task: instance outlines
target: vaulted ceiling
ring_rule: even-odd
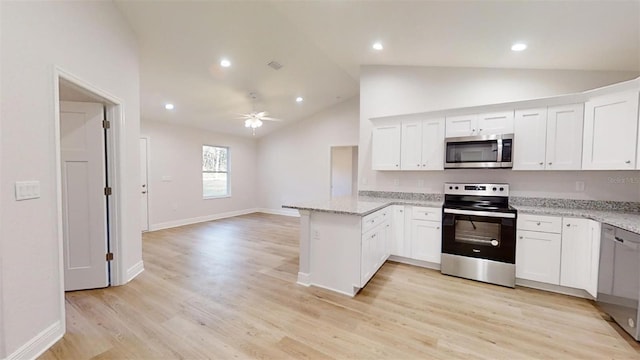
[[[116,0],[116,4],[129,22],[138,39],[140,50],[142,119],[182,124],[221,132],[251,136],[237,114],[253,111],[268,111],[270,116],[285,120],[281,122],[267,122],[255,135],[260,136],[288,123],[302,119],[322,109],[358,94],[360,65],[396,65],[640,71],[640,1],[303,1],[128,1]],[[509,47],[516,41],[527,42],[528,50],[521,52],[512,52]],[[372,50],[373,41],[380,41],[385,48],[381,51]],[[283,67],[277,71],[267,65],[271,60],[280,63]],[[231,67],[219,66],[223,57],[231,61]],[[174,103],[175,110],[165,110],[164,103]],[[299,95],[305,99],[299,103],[295,100]],[[251,101],[250,92],[258,97]]]

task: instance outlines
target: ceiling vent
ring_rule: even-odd
[[[278,70],[282,68],[282,65],[276,61],[272,61],[267,64],[267,65],[275,70]]]

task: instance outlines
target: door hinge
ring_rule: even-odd
[[[102,123],[103,128],[105,129],[109,129],[110,127],[110,121],[106,120],[103,120]]]
[[[112,195],[112,188],[110,187],[105,187],[104,190],[104,195],[107,196]]]
[[[106,256],[106,261],[113,261],[114,257],[113,253],[109,252],[111,253],[107,253]]]

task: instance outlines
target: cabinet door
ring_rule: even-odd
[[[454,116],[450,116],[446,117],[446,137],[459,137],[477,135],[477,129],[478,117],[477,113],[472,115]]]
[[[513,164],[513,170],[545,170],[546,141],[547,108],[539,108],[537,109],[517,110],[515,113],[514,125]]]
[[[590,248],[589,258],[590,266],[589,278],[587,280],[585,290],[595,298],[597,297],[598,288],[599,270],[600,247],[601,241],[601,225],[598,221],[589,220],[588,225]]]
[[[395,125],[378,126],[373,129],[372,136],[372,170],[400,170],[400,151],[401,129],[400,124],[393,124]]]
[[[375,270],[376,271],[382,266],[387,259],[389,255],[389,239],[392,232],[391,221],[389,220],[381,225],[380,234],[378,238],[378,243],[377,264]]]
[[[404,232],[405,210],[403,205],[394,205],[393,220],[392,232],[393,234],[389,240],[390,244],[390,254],[398,256],[409,257],[410,255],[408,247],[405,247],[404,240],[405,236]]]
[[[411,243],[411,258],[430,262],[440,264],[441,260],[441,222],[418,220],[412,220]]]
[[[373,270],[372,261],[373,257],[371,256],[374,247],[372,244],[375,239],[375,229],[362,236],[361,245],[361,257],[360,286],[364,287],[369,280],[373,276],[372,268]]]
[[[412,122],[402,122],[401,139],[401,170],[421,170],[422,160],[422,121],[416,121]]]
[[[557,234],[522,230],[517,230],[516,258],[516,277],[518,278],[559,285],[560,279],[561,235]]]
[[[583,120],[583,104],[574,104],[570,105],[553,107],[548,108],[547,130],[546,167],[547,170],[577,170],[581,169],[582,160]]]
[[[509,134],[514,132],[514,111],[507,111],[505,112],[488,113],[479,115],[478,122],[478,135],[504,134]]]
[[[595,98],[585,103],[584,126],[584,136],[583,143],[584,147],[582,168],[598,170],[623,170],[636,168],[636,151],[638,120],[638,92],[631,92]]]
[[[591,269],[592,253],[591,242],[589,238],[589,220],[578,218],[563,218],[562,244],[561,251],[561,268],[560,285],[581,289],[586,289],[588,285],[591,274]]]
[[[422,124],[422,170],[444,170],[444,149],[445,127],[445,123],[444,118],[425,120]]]

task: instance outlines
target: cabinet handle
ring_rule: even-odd
[[[566,227],[570,227],[572,225],[570,224],[566,224]]]
[[[479,132],[483,131],[482,127],[481,129],[480,127]]]
[[[472,129],[472,132],[475,132],[476,130],[477,129]]]
[[[146,194],[147,192],[146,191],[142,191],[142,194]]]
[[[399,212],[402,213],[403,211],[404,210],[400,209]]]
[[[552,162],[549,162],[548,165],[552,165]]]
[[[543,165],[545,163],[543,162],[539,162],[539,165]]]
[[[437,228],[436,226],[436,229],[440,229],[439,225]]]
[[[519,239],[523,239],[523,236],[519,236]]]
[[[627,164],[630,164],[631,162],[632,161],[628,160],[624,162]]]
[[[426,167],[426,164],[422,164],[423,167]]]
[[[370,237],[375,238],[376,236],[376,234],[374,234]]]
[[[422,165],[418,164],[417,163],[417,167],[420,167]]]
[[[400,165],[396,164],[395,163],[395,167],[398,167]]]
[[[540,226],[542,224],[539,222],[537,222],[537,226]]]

